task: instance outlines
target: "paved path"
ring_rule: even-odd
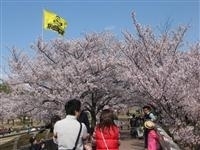
[[[140,139],[133,139],[130,135],[129,130],[122,130],[121,133],[120,144],[121,142],[120,146],[120,150],[144,150],[143,146],[144,144],[143,139],[139,140]],[[2,138],[0,144],[2,144],[7,141],[12,140],[14,138],[16,138],[16,136],[14,137],[10,137],[7,139],[6,137],[2,142]],[[13,145],[16,147],[16,144]],[[17,138],[16,141],[17,143]]]
[[[121,139],[120,150],[144,150],[144,140],[142,139],[135,139],[131,137],[128,130],[122,130],[121,133]]]

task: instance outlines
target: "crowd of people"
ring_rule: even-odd
[[[115,121],[116,117],[114,114],[113,110],[109,108],[103,109],[100,115],[99,121],[93,130],[91,130],[87,113],[83,110],[81,110],[81,104],[80,100],[74,99],[67,101],[65,107],[66,117],[62,119],[57,115],[52,118],[50,132],[53,132],[53,137],[48,140],[41,140],[38,142],[36,138],[32,137],[30,140],[30,150],[119,150],[120,144],[120,128]],[[144,139],[144,148],[147,150],[161,150],[160,146],[157,132],[156,131],[156,117],[151,111],[151,106],[143,106],[143,115],[139,116],[133,114],[130,120],[130,124],[131,128],[130,132],[133,137],[138,138]]]
[[[131,128],[130,133],[134,138],[140,138],[144,139],[144,146],[145,150],[161,150],[161,145],[160,147],[159,139],[158,135],[156,131],[156,124],[157,118],[153,113],[151,110],[151,107],[148,105],[147,105],[143,107],[143,112],[137,116],[134,114],[133,114],[131,119],[130,120],[130,124]]]

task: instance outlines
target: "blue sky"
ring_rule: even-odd
[[[176,0],[160,1],[156,0],[152,1],[148,0],[144,1],[145,0],[111,0],[113,1],[105,0],[91,0],[89,1],[65,0],[0,0],[0,17],[1,51],[0,56],[1,64],[1,77],[5,69],[2,68],[7,68],[7,59],[10,54],[8,47],[10,48],[14,46],[22,50],[27,51],[30,49],[30,44],[34,43],[37,39],[43,35],[44,40],[50,40],[59,37],[57,33],[47,30],[42,30],[43,9],[49,9],[67,20],[68,24],[64,38],[69,39],[74,39],[82,37],[84,33],[99,32],[106,30],[112,31],[115,34],[120,37],[122,31],[127,30],[134,33],[134,28],[132,24],[131,12],[135,11],[137,19],[142,25],[149,25],[155,29],[159,26],[163,26],[168,19],[171,27],[173,29],[180,25],[190,24],[190,28],[186,34],[185,40],[191,42],[200,41],[200,0]]]

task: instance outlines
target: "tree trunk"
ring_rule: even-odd
[[[94,128],[96,125],[96,114],[94,110],[93,110],[89,113],[91,113],[91,130],[93,133]]]
[[[15,120],[13,118],[12,120],[12,124],[14,127],[15,123]]]

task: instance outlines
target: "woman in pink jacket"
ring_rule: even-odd
[[[159,138],[155,128],[155,123],[149,120],[150,121],[146,121],[144,124],[145,128],[149,129],[148,130],[148,141],[147,146],[148,146],[147,150],[158,150],[162,149],[160,147]]]

